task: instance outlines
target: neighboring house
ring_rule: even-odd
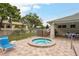
[[[3,21],[2,27],[1,30],[20,30],[20,28],[22,28],[26,30],[28,30],[28,26],[27,25],[20,22],[12,22],[12,28],[10,25],[8,21]]]
[[[67,32],[72,33],[79,33],[79,13],[76,13],[76,14],[69,16],[68,16],[58,19],[51,21],[47,22],[51,25],[50,28],[51,29],[50,36],[52,38],[54,38],[56,34],[57,35],[64,36]]]

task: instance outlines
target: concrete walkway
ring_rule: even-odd
[[[46,48],[40,48],[31,46],[26,43],[28,43],[30,39],[39,38],[37,37],[32,37],[22,40],[20,40],[15,43],[16,45],[16,47],[14,49],[10,50],[8,50],[5,54],[1,54],[1,53],[0,51],[0,55],[7,56],[75,56],[75,55],[74,51],[70,48],[70,40],[65,38],[55,38],[54,40],[56,41],[56,45]]]

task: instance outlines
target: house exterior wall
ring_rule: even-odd
[[[52,21],[47,22],[52,26],[50,28],[52,29],[53,26],[52,23],[55,23],[54,28],[55,26],[54,32],[55,30],[55,34],[60,35],[64,35],[68,32],[73,33],[71,32],[75,33],[79,33],[79,13],[76,13],[76,14],[64,17],[59,19],[56,19]],[[64,28],[58,28],[58,25],[66,25],[68,27]],[[70,28],[71,25],[76,25],[76,27],[74,28]],[[51,32],[53,32],[52,30]],[[50,35],[51,35],[51,34],[50,33]]]
[[[3,23],[3,28],[0,29],[3,30],[20,30],[19,26],[20,27],[23,27],[23,29],[28,30],[28,26],[24,24],[20,24],[20,26],[18,22],[18,24],[12,24],[12,27],[11,28],[7,28],[7,26],[10,24],[6,23]]]
[[[79,33],[79,22],[75,22],[71,23],[63,23],[54,25],[57,32],[57,35],[61,35],[64,36],[67,32],[71,32],[72,34],[72,32],[77,33]],[[66,28],[58,28],[58,25],[66,25]],[[72,25],[75,25],[77,27],[73,28],[69,27]]]

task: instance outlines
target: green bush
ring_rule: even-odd
[[[10,41],[15,40],[19,40],[27,38],[35,35],[34,33],[29,33],[31,32],[27,33],[26,32],[24,33],[25,32],[22,33],[18,31],[19,32],[15,32],[10,35],[9,36]]]

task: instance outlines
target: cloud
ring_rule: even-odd
[[[2,3],[6,2],[4,3],[10,3],[14,4],[18,3],[18,4],[22,3],[31,4],[41,4],[48,3],[52,3],[54,1],[50,0],[27,0],[29,1],[25,0],[0,0],[0,2],[4,2]]]
[[[31,8],[36,9],[40,9],[40,6],[38,5],[32,5],[34,6],[30,5],[20,5],[22,6],[17,6],[20,10],[22,16],[23,16],[27,15],[25,14],[31,11],[33,9]]]
[[[23,3],[25,4],[20,4],[16,3],[18,4],[14,3],[13,4],[9,3],[12,4],[10,5],[17,6],[18,9],[20,9],[21,15],[21,16],[25,16],[27,12],[31,10],[31,8],[32,7],[28,6],[28,4]]]
[[[5,3],[3,2],[10,3],[19,3],[20,5],[20,3],[33,4],[43,4],[56,3],[78,3],[79,1],[79,0],[27,0],[29,1],[25,0],[0,0],[0,2],[1,2]]]
[[[27,13],[31,11],[31,8],[36,9],[40,9],[40,5],[35,5],[37,4],[31,5],[33,4],[29,5],[31,4],[11,4],[17,6],[18,9],[20,9],[21,15],[21,16],[25,16],[26,14]]]
[[[17,6],[17,7],[19,10],[20,8],[21,16],[25,16],[26,14],[27,13],[31,11],[31,8],[35,9],[33,8],[38,9],[41,7],[39,5],[33,4],[35,5],[23,3],[19,4],[21,3],[10,3],[11,5],[16,6]]]
[[[32,9],[29,7],[20,7],[20,11],[22,16],[25,16],[27,12],[28,12]]]
[[[40,6],[38,5],[34,5],[33,8],[38,9],[40,9]]]

